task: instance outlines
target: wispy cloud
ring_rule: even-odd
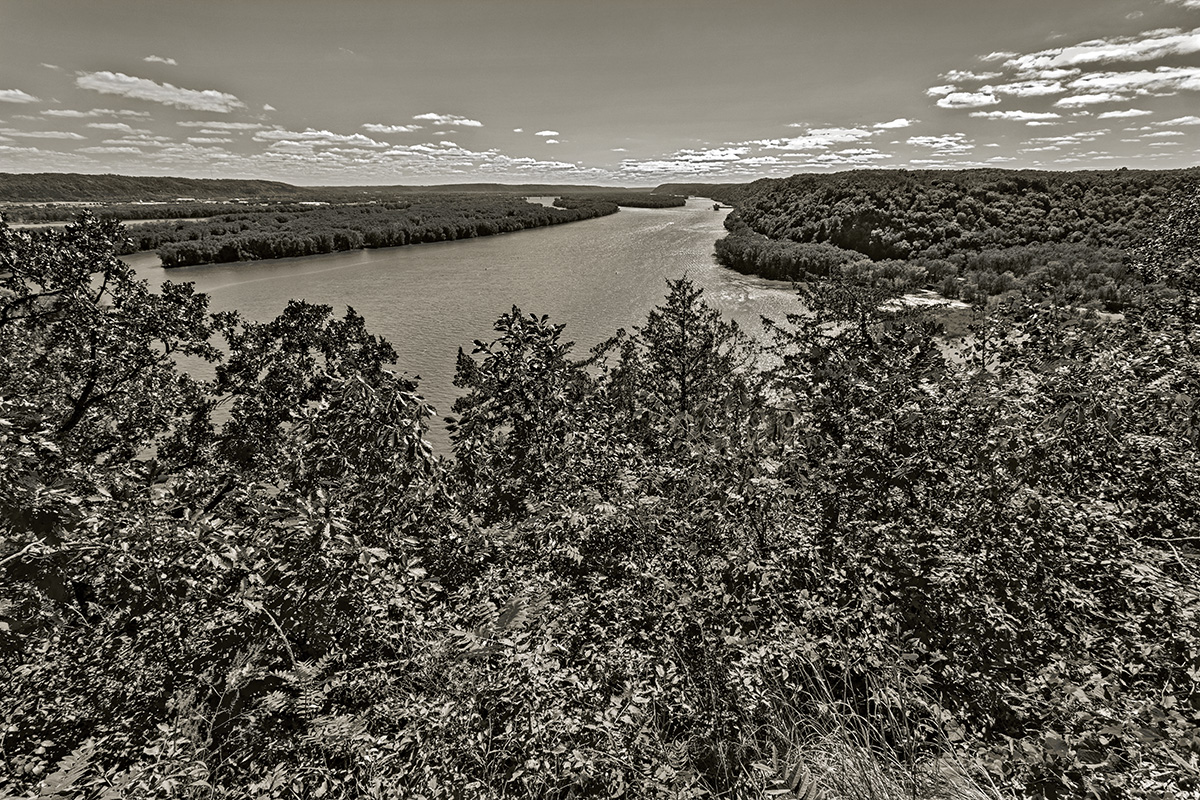
[[[1045,121],[1061,119],[1061,115],[1053,112],[1030,112],[1019,110],[998,110],[996,111],[981,111],[971,112],[969,116],[978,118],[1024,122],[1039,121]]]
[[[40,99],[21,90],[15,89],[0,89],[0,102],[24,104],[39,102]]]
[[[957,154],[966,152],[974,149],[974,143],[970,141],[964,133],[954,133],[936,136],[914,136],[907,139],[907,144],[932,149],[939,155],[946,154]]]
[[[961,92],[955,91],[946,94],[936,102],[939,107],[950,109],[977,108],[996,105],[1002,102],[991,91],[969,92]]]
[[[1127,118],[1149,115],[1154,112],[1143,109],[1129,108],[1131,109],[1117,110],[1104,112],[1098,115],[1096,119],[1104,119]]]
[[[254,140],[262,142],[270,142],[272,147],[281,148],[306,148],[330,146],[352,146],[366,148],[387,148],[391,146],[386,143],[379,142],[361,134],[339,134],[326,130],[308,129],[301,131],[292,131],[280,129],[261,131],[254,134]]]
[[[1090,40],[1069,47],[1053,48],[1008,58],[1002,66],[1027,74],[1039,74],[1050,69],[1068,69],[1099,64],[1159,60],[1172,56],[1184,55],[1200,52],[1200,28],[1187,32],[1175,28],[1146,31],[1134,36],[1121,36]]]
[[[264,129],[269,126],[259,123],[215,121],[180,121],[175,124],[183,127],[196,128],[207,128],[228,131],[247,131]]]
[[[175,59],[167,57],[163,57],[155,55],[150,55],[141,59],[145,62],[151,62],[164,64],[174,66],[178,63]]]
[[[101,71],[80,74],[75,81],[78,87],[101,93],[160,103],[169,106],[193,110],[226,113],[246,107],[244,103],[232,94],[210,89],[202,90],[192,90],[120,73]]]
[[[42,116],[68,118],[88,118],[106,116],[121,116],[141,118],[147,118],[151,116],[148,112],[143,112],[128,110],[117,110],[100,108],[83,111],[67,109],[47,109],[40,112]]]
[[[423,129],[422,125],[394,125],[370,123],[362,124],[362,128],[375,133],[411,133]]]
[[[113,131],[131,134],[147,134],[151,131],[143,129],[135,129],[126,123],[117,122],[115,123],[88,123],[86,127],[101,130]]]
[[[450,114],[440,114],[431,112],[413,116],[413,120],[418,120],[431,122],[436,125],[451,126],[478,127],[483,127],[483,123],[480,121]]]
[[[10,137],[19,138],[53,139],[66,140],[84,140],[86,137],[74,132],[62,131],[25,131],[12,128],[0,128],[0,134]]]

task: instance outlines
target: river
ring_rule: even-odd
[[[340,315],[348,304],[365,317],[369,330],[388,339],[398,353],[397,371],[419,378],[421,392],[441,415],[448,414],[457,392],[452,383],[458,347],[470,353],[475,339],[492,340],[494,321],[513,305],[566,325],[565,338],[575,342],[577,358],[621,328],[637,327],[666,294],[666,280],[686,275],[704,290],[704,299],[751,332],[759,332],[759,315],[779,319],[800,307],[790,284],[742,275],[715,264],[712,242],[724,234],[724,212],[713,211],[712,201],[692,197],[685,207],[662,209],[627,208],[607,217],[501,235],[451,242],[348,252],[294,259],[163,269],[154,253],[138,253],[123,259],[155,287],[165,280],[195,283],[198,290],[209,294],[211,311],[237,310],[250,319],[266,321],[275,317],[292,297],[333,306]],[[434,419],[429,437],[439,451],[446,451],[447,438],[441,419]]]

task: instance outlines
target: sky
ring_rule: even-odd
[[[858,168],[1160,169],[1196,166],[1200,149],[1200,0],[342,0],[203,0],[0,0],[0,172],[68,172],[276,179],[301,185],[426,184],[485,182],[651,186],[666,182],[729,182]]]

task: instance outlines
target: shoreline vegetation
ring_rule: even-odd
[[[0,221],[0,794],[16,796],[1156,799],[1200,792],[1200,192],[1188,175],[1157,192],[1151,180],[1143,210],[1110,211],[1135,195],[1100,180],[1101,190],[1015,194],[1037,220],[1081,219],[1057,241],[1013,227],[1017,211],[995,232],[939,211],[1002,252],[1025,247],[1030,269],[1004,291],[971,296],[969,337],[950,337],[930,310],[893,303],[912,283],[869,265],[940,261],[962,268],[963,240],[932,224],[892,241],[847,220],[935,213],[888,174],[857,202],[828,201],[871,184],[859,177],[727,187],[741,220],[778,220],[779,231],[867,231],[793,244],[909,247],[806,272],[794,313],[752,338],[709,306],[686,276],[634,330],[575,354],[563,326],[515,307],[496,321],[494,337],[458,354],[452,460],[435,457],[423,436],[433,411],[358,313],[292,300],[272,322],[213,313],[192,285],[166,282],[156,294],[118,258],[121,225],[87,215],[62,231],[14,232]],[[1044,281],[1046,247],[1118,250],[1123,271]],[[191,357],[214,365],[211,380],[196,380],[177,364]],[[1098,313],[1111,278],[1121,314]]]

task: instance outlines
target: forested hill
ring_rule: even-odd
[[[96,175],[72,173],[32,173],[26,174],[0,173],[0,201],[15,202],[57,202],[68,201],[113,202],[137,200],[171,200],[179,198],[214,199],[247,198],[302,199],[307,190],[281,182],[258,180],[206,179],[163,177],[127,176],[110,174]]]
[[[763,181],[757,181],[752,184],[740,183],[736,184],[722,183],[670,183],[659,185],[653,189],[653,193],[660,194],[705,197],[727,203],[737,203],[750,193],[750,187],[759,185]]]
[[[1141,243],[1147,231],[1200,182],[1200,168],[1166,171],[1055,172],[982,169],[958,171],[867,170],[756,181],[743,187],[744,195],[725,223],[731,234],[717,243],[717,258],[731,268],[772,278],[794,279],[843,273],[868,284],[886,279],[900,288],[934,288],[951,297],[972,300],[1018,290],[1058,294],[1062,303],[1097,302],[1115,311],[1127,304],[1135,277],[1126,270],[1127,252]]]
[[[202,200],[277,200],[342,202],[386,198],[411,194],[452,193],[456,194],[473,193],[528,195],[549,195],[620,192],[649,194],[649,190],[577,185],[480,183],[425,186],[297,186],[279,181],[102,175],[70,173],[0,173],[0,202],[105,202],[160,201],[187,198]]]

